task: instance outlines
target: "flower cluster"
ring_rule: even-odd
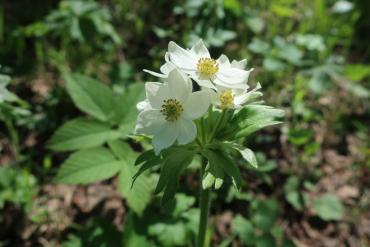
[[[165,64],[161,66],[160,73],[144,70],[149,73],[160,78],[164,82],[147,82],[145,86],[146,94],[146,99],[138,103],[137,107],[140,112],[138,116],[135,132],[137,134],[150,135],[153,137],[152,141],[155,153],[157,154],[176,143],[179,145],[184,145],[192,142],[196,139],[198,130],[197,129],[196,120],[203,117],[209,112],[230,109],[238,110],[246,103],[257,96],[262,95],[258,90],[261,88],[259,84],[253,90],[249,90],[248,81],[249,76],[253,69],[246,70],[246,60],[236,61],[231,61],[223,54],[217,59],[212,58],[208,50],[201,39],[190,49],[183,49],[175,43],[171,41],[168,46],[168,50],[165,56]]]

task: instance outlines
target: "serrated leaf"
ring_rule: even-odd
[[[123,196],[127,201],[127,203],[132,210],[136,213],[141,216],[149,203],[151,199],[152,189],[151,185],[152,181],[147,175],[138,177],[135,183],[132,187],[133,181],[133,177],[136,172],[137,174],[138,168],[134,164],[136,156],[137,156],[127,143],[117,140],[108,143],[110,148],[113,152],[120,160],[123,164],[119,176],[119,189]]]
[[[84,118],[79,118],[70,121],[61,126],[54,134],[48,143],[48,147],[53,150],[60,151],[68,151],[72,150],[89,148],[99,146],[107,141],[118,138],[120,134],[118,131],[112,130],[110,126],[107,124],[93,120]]]
[[[134,127],[138,113],[136,106],[138,102],[144,100],[145,96],[144,84],[138,83],[130,85],[127,89],[127,91],[118,98],[115,104],[114,111],[114,119],[113,119],[116,123],[120,125],[121,129],[129,131],[132,131]]]
[[[122,161],[117,160],[111,152],[107,149],[102,147],[97,148],[85,149],[72,154],[61,166],[57,173],[56,182],[70,184],[85,184],[94,182],[102,180],[109,178],[113,176],[121,169],[122,165]]]
[[[236,115],[232,121],[232,125],[238,133],[233,134],[234,137],[239,138],[247,136],[262,128],[272,125],[279,124],[282,122],[274,120],[277,118],[280,118],[284,116],[284,112],[283,110],[264,105],[247,105],[238,113]]]
[[[113,105],[113,94],[111,90],[105,85],[94,79],[80,74],[70,74],[65,77],[66,81],[66,87],[68,92],[76,106],[82,111],[93,116],[102,121],[108,121],[112,113]]]

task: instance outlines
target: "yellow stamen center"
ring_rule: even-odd
[[[219,96],[219,97],[221,104],[221,108],[225,108],[232,107],[234,104],[234,98],[232,92],[232,90],[222,90]]]
[[[219,68],[218,64],[217,63],[214,59],[210,58],[201,58],[198,60],[197,67],[197,71],[203,76],[209,78],[211,77],[218,72]]]
[[[165,102],[162,104],[160,112],[161,112],[167,121],[173,122],[177,120],[179,120],[178,119],[183,111],[183,108],[180,102],[175,99],[168,99],[163,101]]]

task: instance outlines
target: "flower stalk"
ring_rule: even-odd
[[[208,222],[208,216],[210,204],[210,189],[205,189],[204,190],[202,186],[200,186],[200,215],[198,234],[196,246],[199,247],[204,247],[205,239],[207,230]],[[201,178],[204,176],[206,164],[204,159],[202,165],[200,175],[201,173]]]

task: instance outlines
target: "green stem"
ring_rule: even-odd
[[[200,191],[200,211],[201,209],[200,216],[199,226],[197,242],[196,246],[199,247],[204,247],[205,240],[207,228],[208,215],[210,200],[210,190],[208,189],[204,190],[201,184]],[[201,173],[201,178],[202,180],[205,170],[205,168],[206,164],[204,163],[202,164]]]

